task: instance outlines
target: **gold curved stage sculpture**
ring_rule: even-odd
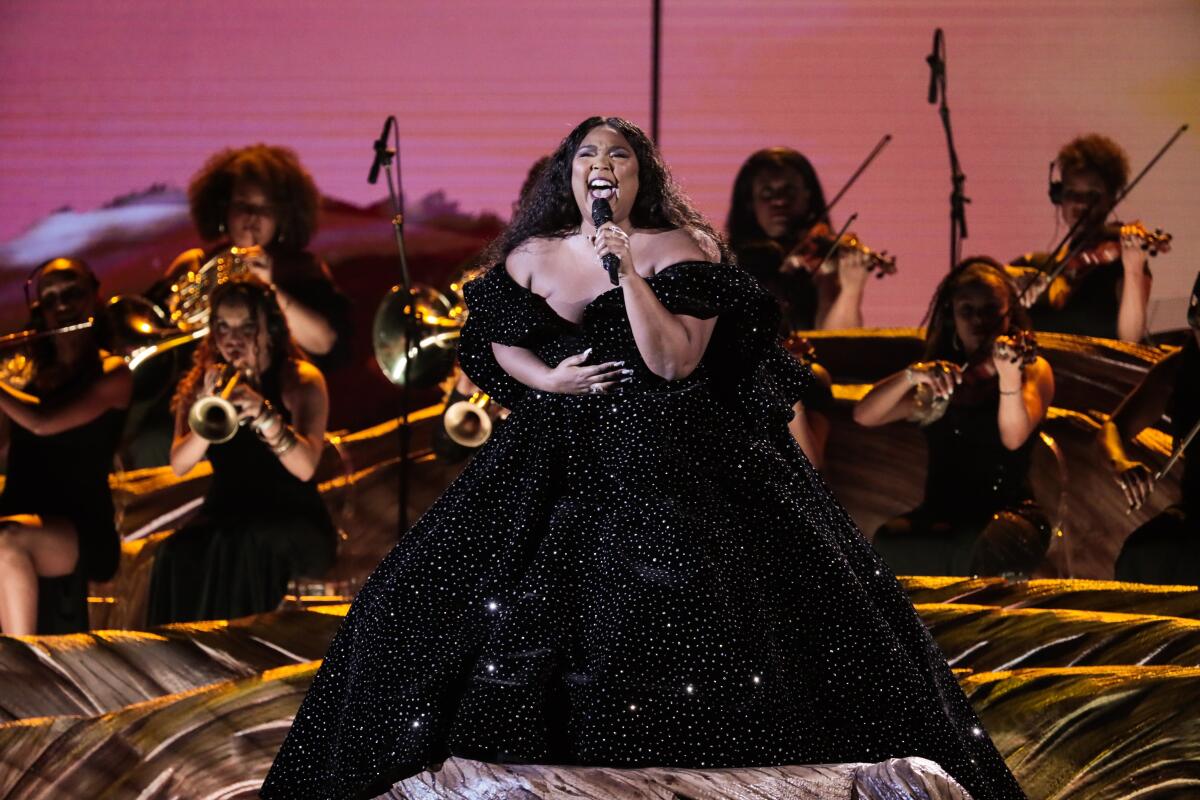
[[[320,590],[325,596],[294,597],[279,611],[244,619],[143,630],[144,598],[155,547],[205,489],[205,469],[178,480],[159,469],[119,474],[112,478],[123,510],[121,531],[139,535],[124,544],[121,570],[111,583],[93,586],[91,634],[0,639],[0,798],[253,798],[357,585],[395,541],[397,426],[394,422],[335,438],[319,473],[322,491],[346,537],[333,570],[296,588]],[[997,744],[1031,798],[1062,800],[1200,796],[1200,592],[1196,588],[1123,584],[1108,580],[1123,537],[1155,509],[1179,496],[1176,476],[1145,512],[1127,516],[1119,494],[1091,448],[1096,424],[1162,355],[1162,350],[1047,334],[1041,346],[1057,372],[1059,392],[1046,430],[1065,457],[1065,468],[1048,448],[1036,460],[1034,479],[1044,503],[1062,503],[1061,529],[1041,579],[1013,583],[1000,578],[906,577],[901,581],[947,656]],[[871,787],[906,785],[912,797],[963,798],[932,766],[911,758],[877,765],[832,765],[753,770],[621,770],[487,765],[453,759],[438,773],[420,775],[392,789],[391,797],[623,798],[789,796],[876,797]],[[920,348],[916,330],[813,334],[817,354],[838,381],[827,478],[864,530],[918,503],[922,484],[923,441],[913,428],[901,424],[868,432],[850,423],[848,406],[867,384],[913,359]],[[421,512],[459,470],[432,457],[428,432],[439,422],[440,406],[413,414],[412,456],[416,465],[410,519]],[[1139,457],[1156,467],[1166,460],[1165,436],[1152,431],[1139,440]]]

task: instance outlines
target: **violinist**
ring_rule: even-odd
[[[730,246],[740,264],[777,298],[782,309],[784,334],[797,330],[860,327],[863,323],[861,306],[865,289],[871,270],[881,274],[894,270],[894,261],[857,247],[839,247],[830,252],[837,233],[832,229],[823,188],[808,158],[791,148],[775,147],[757,151],[742,165],[735,179],[727,225]]]
[[[1123,149],[1111,139],[1096,133],[1076,138],[1059,151],[1051,167],[1058,170],[1060,180],[1051,180],[1049,195],[1067,227],[1079,225],[1078,234],[1056,254],[1028,253],[1012,263],[1026,304],[1036,297],[1029,310],[1034,329],[1136,342],[1144,339],[1152,278],[1148,265],[1148,252],[1154,242],[1133,228],[1107,223],[1119,193],[1129,180],[1129,161]],[[1079,253],[1052,283],[1048,281],[1049,275],[1074,247]]]
[[[1098,442],[1131,509],[1141,508],[1155,489],[1155,477],[1146,464],[1128,458],[1124,444],[1165,416],[1169,419],[1174,449],[1184,448],[1184,440],[1200,421],[1200,278],[1198,274],[1189,303],[1188,321],[1192,334],[1181,348],[1157,363],[1122,402],[1101,428]],[[1184,450],[1180,502],[1170,506],[1134,531],[1124,543],[1115,565],[1115,579],[1125,581],[1195,585],[1200,583],[1200,439],[1200,435],[1193,437]]]
[[[941,282],[930,305],[924,360],[879,381],[854,408],[854,419],[869,428],[903,420],[921,422],[929,448],[924,500],[918,508],[884,524],[875,534],[874,545],[897,573],[928,575],[1030,575],[1041,561],[1050,544],[1050,525],[1033,498],[1028,475],[1033,445],[1054,393],[1054,379],[1048,362],[1032,353],[1026,313],[1017,301],[1016,287],[999,263],[987,257],[967,258]]]
[[[21,388],[0,380],[0,439],[7,451],[7,480],[0,498],[0,629],[5,634],[66,633],[87,629],[87,580],[108,580],[118,566],[119,544],[108,477],[132,391],[132,377],[123,359],[104,351],[97,278],[83,261],[57,257],[36,268],[25,285],[33,330],[45,334],[30,349],[31,374]],[[91,318],[92,326],[65,332],[52,332],[84,325]]]

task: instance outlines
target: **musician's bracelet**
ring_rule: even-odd
[[[270,401],[264,398],[261,404],[259,413],[250,421],[250,425],[255,432],[261,434],[262,429],[267,426],[275,415],[275,411]]]
[[[290,426],[284,426],[283,431],[275,442],[270,445],[272,451],[276,456],[281,457],[291,450],[297,443],[298,440]]]
[[[1020,388],[1009,391],[1006,391],[1002,389],[998,390],[1000,395],[1017,395],[1021,393],[1021,388]]]

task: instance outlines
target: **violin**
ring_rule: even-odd
[[[843,232],[840,237],[825,222],[816,222],[785,257],[783,270],[803,270],[813,274],[830,274],[836,271],[835,257],[840,250],[858,252],[867,257],[867,269],[879,278],[897,272],[896,259],[885,251],[874,251],[853,232]]]
[[[1037,361],[1038,355],[1036,336],[1033,331],[1015,329],[1006,334],[1008,340],[1002,341],[998,337],[991,347],[982,347],[965,363],[960,365],[962,372],[962,381],[959,387],[946,396],[936,396],[928,383],[919,383],[916,388],[914,416],[913,420],[924,426],[928,425],[942,417],[955,396],[966,398],[968,403],[977,402],[986,392],[994,391],[986,382],[996,374],[992,366],[993,356],[998,355],[1027,367]]]
[[[1105,225],[1089,245],[1080,249],[1063,264],[1062,259],[1072,252],[1064,247],[1049,265],[1038,265],[1031,263],[1006,266],[1006,270],[1023,286],[1029,284],[1030,288],[1022,294],[1022,305],[1029,308],[1046,292],[1049,306],[1057,310],[1065,306],[1078,283],[1096,267],[1121,260],[1123,240],[1130,239],[1140,243],[1141,248],[1153,257],[1170,251],[1173,236],[1159,228],[1150,231],[1140,220],[1129,223],[1113,223]],[[1033,257],[1026,257],[1025,261],[1034,262]]]

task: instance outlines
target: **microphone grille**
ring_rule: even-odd
[[[591,211],[593,224],[598,227],[603,224],[612,220],[613,216],[610,203],[605,198],[598,198],[594,200]]]

